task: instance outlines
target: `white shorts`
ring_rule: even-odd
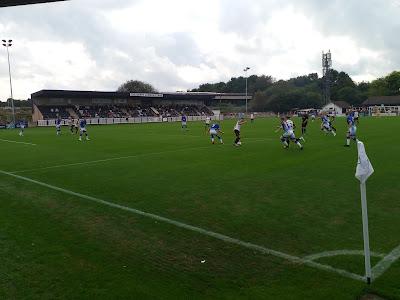
[[[80,128],[81,133],[82,132],[86,132],[87,131],[86,128]]]
[[[182,126],[187,126],[187,122],[182,122]]]
[[[60,130],[61,126],[61,123],[60,125],[56,125],[56,129],[59,130]]]
[[[295,137],[294,132],[290,130],[291,131],[284,132],[282,136],[285,138],[295,139]]]
[[[217,135],[218,134],[216,130],[214,129],[210,129],[210,135]]]
[[[356,134],[357,128],[354,126],[348,129],[348,135],[351,136],[356,136]]]
[[[323,129],[324,128],[328,130],[331,130],[331,126],[328,124],[324,123],[323,125]]]

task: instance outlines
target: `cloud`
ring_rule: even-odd
[[[383,2],[375,0],[360,1],[350,0],[338,0],[325,3],[317,0],[264,1],[256,0],[172,0],[168,1],[156,0],[79,0],[65,2],[0,9],[0,37],[14,39],[11,54],[15,98],[27,98],[31,93],[44,88],[55,88],[97,90],[113,90],[126,80],[135,79],[148,81],[161,91],[182,90],[195,87],[200,83],[228,80],[232,77],[242,75],[244,66],[250,66],[252,74],[267,74],[279,79],[320,71],[321,50],[332,49],[334,68],[347,72],[358,80],[370,80],[391,71],[400,65],[400,41],[397,36],[400,31],[400,6],[398,0]],[[5,100],[9,94],[7,61],[4,49],[0,50],[0,100]]]

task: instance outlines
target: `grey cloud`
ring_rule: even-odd
[[[177,65],[197,65],[204,62],[204,61],[196,43],[193,39],[188,33],[182,32],[178,32],[164,36],[154,36],[148,37],[148,41],[150,45],[155,45],[155,50],[160,56],[164,56],[168,57],[171,61]]]
[[[61,87],[62,83],[34,62],[34,58],[29,52],[25,53],[18,49],[18,41],[25,40],[31,41],[74,42],[82,43],[99,70],[112,70],[115,74],[115,78],[103,78],[95,74],[83,82],[76,82],[77,88],[100,89],[115,89],[122,81],[130,79],[140,79],[147,80],[161,90],[168,90],[168,87],[187,86],[187,82],[180,78],[173,69],[177,66],[186,65],[198,66],[203,63],[216,70],[215,62],[211,59],[203,56],[191,34],[184,32],[162,35],[150,34],[144,35],[115,32],[103,15],[111,10],[131,7],[144,0],[75,0],[66,2],[0,9],[0,37],[12,37],[15,41],[12,51],[14,71],[15,76],[26,77],[26,62],[30,63],[32,75],[51,78],[42,87]],[[250,60],[264,64],[288,49],[281,49],[278,44],[274,48],[266,47],[264,37],[256,36],[257,27],[265,26],[276,11],[289,6],[309,17],[318,30],[329,36],[348,36],[361,47],[381,51],[385,57],[376,60],[362,58],[357,65],[341,65],[335,64],[335,68],[347,71],[353,76],[365,73],[380,74],[400,66],[400,40],[398,36],[400,29],[400,6],[397,2],[370,0],[365,1],[347,0],[326,1],[314,0],[267,1],[255,0],[220,0],[219,29],[224,33],[234,33],[243,39],[230,46],[240,53],[251,56]],[[218,57],[218,63],[232,72],[232,76],[241,71],[241,64],[231,58]],[[6,80],[8,75],[3,56],[0,60],[0,80]],[[311,71],[320,66],[319,48],[313,60],[308,62]],[[163,58],[172,69],[166,69],[158,64]],[[153,62],[148,52],[150,48],[156,57]],[[220,80],[229,79],[227,75],[220,75]],[[267,28],[272,32],[276,28]],[[74,59],[68,57],[71,61],[74,65]],[[125,54],[120,56],[117,52]]]
[[[398,38],[400,30],[400,7],[399,2],[393,1],[388,1],[368,0],[364,1],[352,0],[338,0],[329,2],[314,0],[298,0],[293,2],[296,7],[307,15],[322,32],[329,36],[348,36],[353,40],[361,47],[383,53],[382,59],[378,60],[361,58],[360,62],[355,65],[338,65],[337,68],[342,68],[351,75],[357,75],[367,73],[381,75],[399,68],[400,64],[400,39]]]
[[[292,3],[298,9],[311,18],[320,29],[324,32],[331,35],[349,35],[356,40],[370,48],[389,46],[397,44],[398,39],[394,39],[393,33],[400,29],[400,7],[393,6],[389,1],[368,0],[364,1],[354,0],[338,0],[329,2],[313,0],[298,0]]]
[[[317,30],[329,37],[336,36],[348,36],[361,47],[382,53],[383,57],[379,60],[362,58],[358,64],[352,65],[340,65],[336,63],[335,67],[347,71],[353,75],[359,75],[367,72],[371,74],[383,74],[400,67],[400,41],[398,37],[400,32],[400,0],[387,1],[371,0],[336,0],[332,1],[310,0],[270,1],[235,0],[222,0],[221,5],[220,27],[222,31],[234,33],[245,38],[249,41],[254,37],[255,28],[265,25],[277,9],[291,7],[308,17],[313,23]],[[239,52],[253,55],[268,52],[256,46],[238,44],[236,48]],[[315,61],[309,65],[320,66],[319,55],[316,55]],[[277,54],[278,48],[269,50],[269,55],[273,56]],[[289,49],[278,49],[283,52]],[[272,31],[276,29],[267,28]]]
[[[256,27],[267,22],[272,15],[275,9],[283,6],[281,1],[273,0],[267,1],[245,0],[220,0],[220,23],[219,25],[222,32],[233,32],[239,35],[247,38],[252,36]]]
[[[177,33],[166,36],[124,34],[113,30],[104,15],[107,11],[132,6],[139,2],[138,0],[124,1],[98,1],[94,0],[80,1],[76,0],[55,5],[33,6],[22,7],[18,9],[8,9],[0,11],[0,24],[7,25],[5,32],[0,32],[2,34],[12,35],[16,47],[19,40],[28,38],[32,41],[73,42],[78,42],[84,45],[90,56],[96,63],[98,68],[102,70],[112,70],[117,73],[117,77],[124,80],[134,78],[148,80],[157,87],[161,85],[165,88],[168,83],[179,85],[185,84],[176,74],[163,72],[149,74],[144,71],[148,54],[144,49],[152,46],[155,50],[157,55],[166,57],[173,63],[177,65],[186,64],[196,64],[202,61],[195,43],[187,33]],[[114,89],[121,83],[118,79],[111,79],[106,82],[94,73],[92,78],[87,81],[88,88],[102,86]],[[29,54],[18,53],[16,61],[35,61]],[[52,76],[38,66],[32,63],[32,71],[45,76]],[[45,87],[54,87],[57,79],[46,81]],[[128,57],[122,57],[116,54],[117,50]],[[16,71],[15,76],[26,77]],[[21,68],[16,62],[15,69]]]

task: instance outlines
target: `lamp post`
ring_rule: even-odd
[[[11,76],[10,58],[9,51],[9,47],[13,46],[12,45],[12,41],[11,39],[9,40],[2,40],[4,48],[5,46],[7,50],[8,63],[9,75],[9,80],[11,96],[12,115],[13,117],[13,124],[15,127],[15,111],[13,97],[12,81]]]
[[[246,100],[246,106],[245,110],[247,114],[248,110],[248,80],[247,71],[251,68],[249,67],[245,67],[243,71],[245,72],[246,76],[245,75],[246,83],[246,94],[245,98],[246,96],[245,102]]]

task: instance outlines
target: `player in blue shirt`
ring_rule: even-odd
[[[220,134],[224,133],[222,132],[219,124],[215,123],[213,124],[212,124],[209,131],[211,139],[212,144],[215,144],[215,139],[213,138],[217,137],[222,145],[223,143],[223,142],[222,138]]]
[[[357,128],[355,124],[354,114],[353,116],[350,112],[347,117],[346,120],[348,125],[348,129],[346,137],[346,144],[343,146],[348,147],[350,146],[350,142],[351,140],[355,141],[357,140],[356,135]]]
[[[346,119],[348,125],[351,125],[349,124],[354,123],[354,120],[353,113],[348,113]]]
[[[331,132],[335,137],[336,135],[336,129],[333,127],[329,118],[326,114],[323,114],[321,117],[322,124],[321,125],[321,130],[325,131],[326,133]]]
[[[61,134],[61,118],[57,117],[56,122],[56,132],[57,136]]]
[[[79,140],[82,141],[82,135],[85,134],[86,138],[86,140],[90,140],[89,139],[86,128],[87,123],[85,119],[81,119],[80,122],[80,135]]]
[[[187,130],[187,117],[184,115],[182,115],[181,120],[182,131],[183,129]]]

